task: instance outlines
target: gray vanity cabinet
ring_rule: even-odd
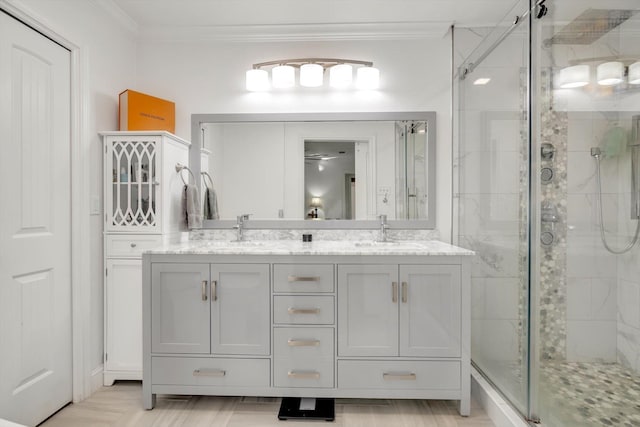
[[[269,264],[236,264],[158,263],[152,266],[152,280],[154,284],[151,294],[152,303],[151,328],[152,339],[151,352],[156,353],[243,355],[270,355]]]
[[[456,265],[338,265],[338,356],[383,356],[460,357],[461,294],[461,276],[460,267]]]
[[[221,254],[207,253],[209,249],[196,247],[193,253],[151,253],[143,256],[144,369],[143,402],[145,408],[153,409],[155,394],[173,394],[363,398],[460,399],[460,414],[469,415],[470,366],[469,355],[470,314],[470,256],[392,255]]]

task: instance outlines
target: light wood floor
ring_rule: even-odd
[[[495,427],[480,405],[472,401],[470,418],[457,415],[457,401],[422,400],[336,399],[336,421],[332,424],[315,421],[278,421],[277,416],[280,404],[280,398],[181,396],[158,396],[155,409],[148,411],[142,409],[140,382],[117,382],[113,387],[104,387],[83,402],[68,405],[41,425],[45,427],[174,426],[254,427],[260,426],[297,427],[324,426],[377,427]]]

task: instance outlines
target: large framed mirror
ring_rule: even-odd
[[[204,222],[204,228],[229,228],[239,215],[250,214],[249,228],[375,228],[379,223],[378,217],[385,214],[391,228],[435,229],[435,162],[436,112],[390,112],[383,113],[224,114],[193,114],[190,165],[195,174],[203,177],[200,185],[203,193],[214,190],[217,201],[217,211]]]

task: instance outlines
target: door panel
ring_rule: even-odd
[[[142,288],[141,284],[142,270],[141,260],[109,259],[106,266],[108,271],[105,291],[107,313],[106,317],[107,325],[105,329],[108,335],[105,340],[105,351],[107,355],[105,363],[105,370],[112,371],[137,371],[142,372]]]
[[[400,356],[446,357],[459,357],[461,348],[460,342],[461,312],[461,283],[459,266],[435,265],[402,265],[400,269]]]
[[[397,287],[398,269],[397,265],[338,265],[338,355],[343,356],[398,356],[398,292]]]
[[[221,354],[266,355],[270,354],[270,305],[269,264],[211,264],[212,302],[211,331],[212,353]]]
[[[152,353],[210,353],[210,339],[209,326],[210,322],[209,279],[209,264],[168,264],[153,264],[152,269],[152,287],[151,291],[152,305]]]
[[[0,417],[31,425],[37,424],[72,399],[71,309],[70,146],[70,52],[4,13],[0,12],[0,135],[0,198],[3,202],[0,211],[0,348]]]

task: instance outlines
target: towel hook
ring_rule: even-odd
[[[186,169],[189,173],[195,182],[195,177],[193,173],[188,167],[183,165],[179,163],[177,163],[175,167],[176,171],[180,176],[184,184],[184,185],[188,185],[188,182],[185,182],[184,178],[181,172]]]
[[[214,185],[213,182],[212,178],[208,172],[204,171],[200,173],[203,177],[203,180],[207,188],[213,190]],[[207,180],[204,178],[208,178],[209,181],[211,185],[210,186],[207,184]]]

